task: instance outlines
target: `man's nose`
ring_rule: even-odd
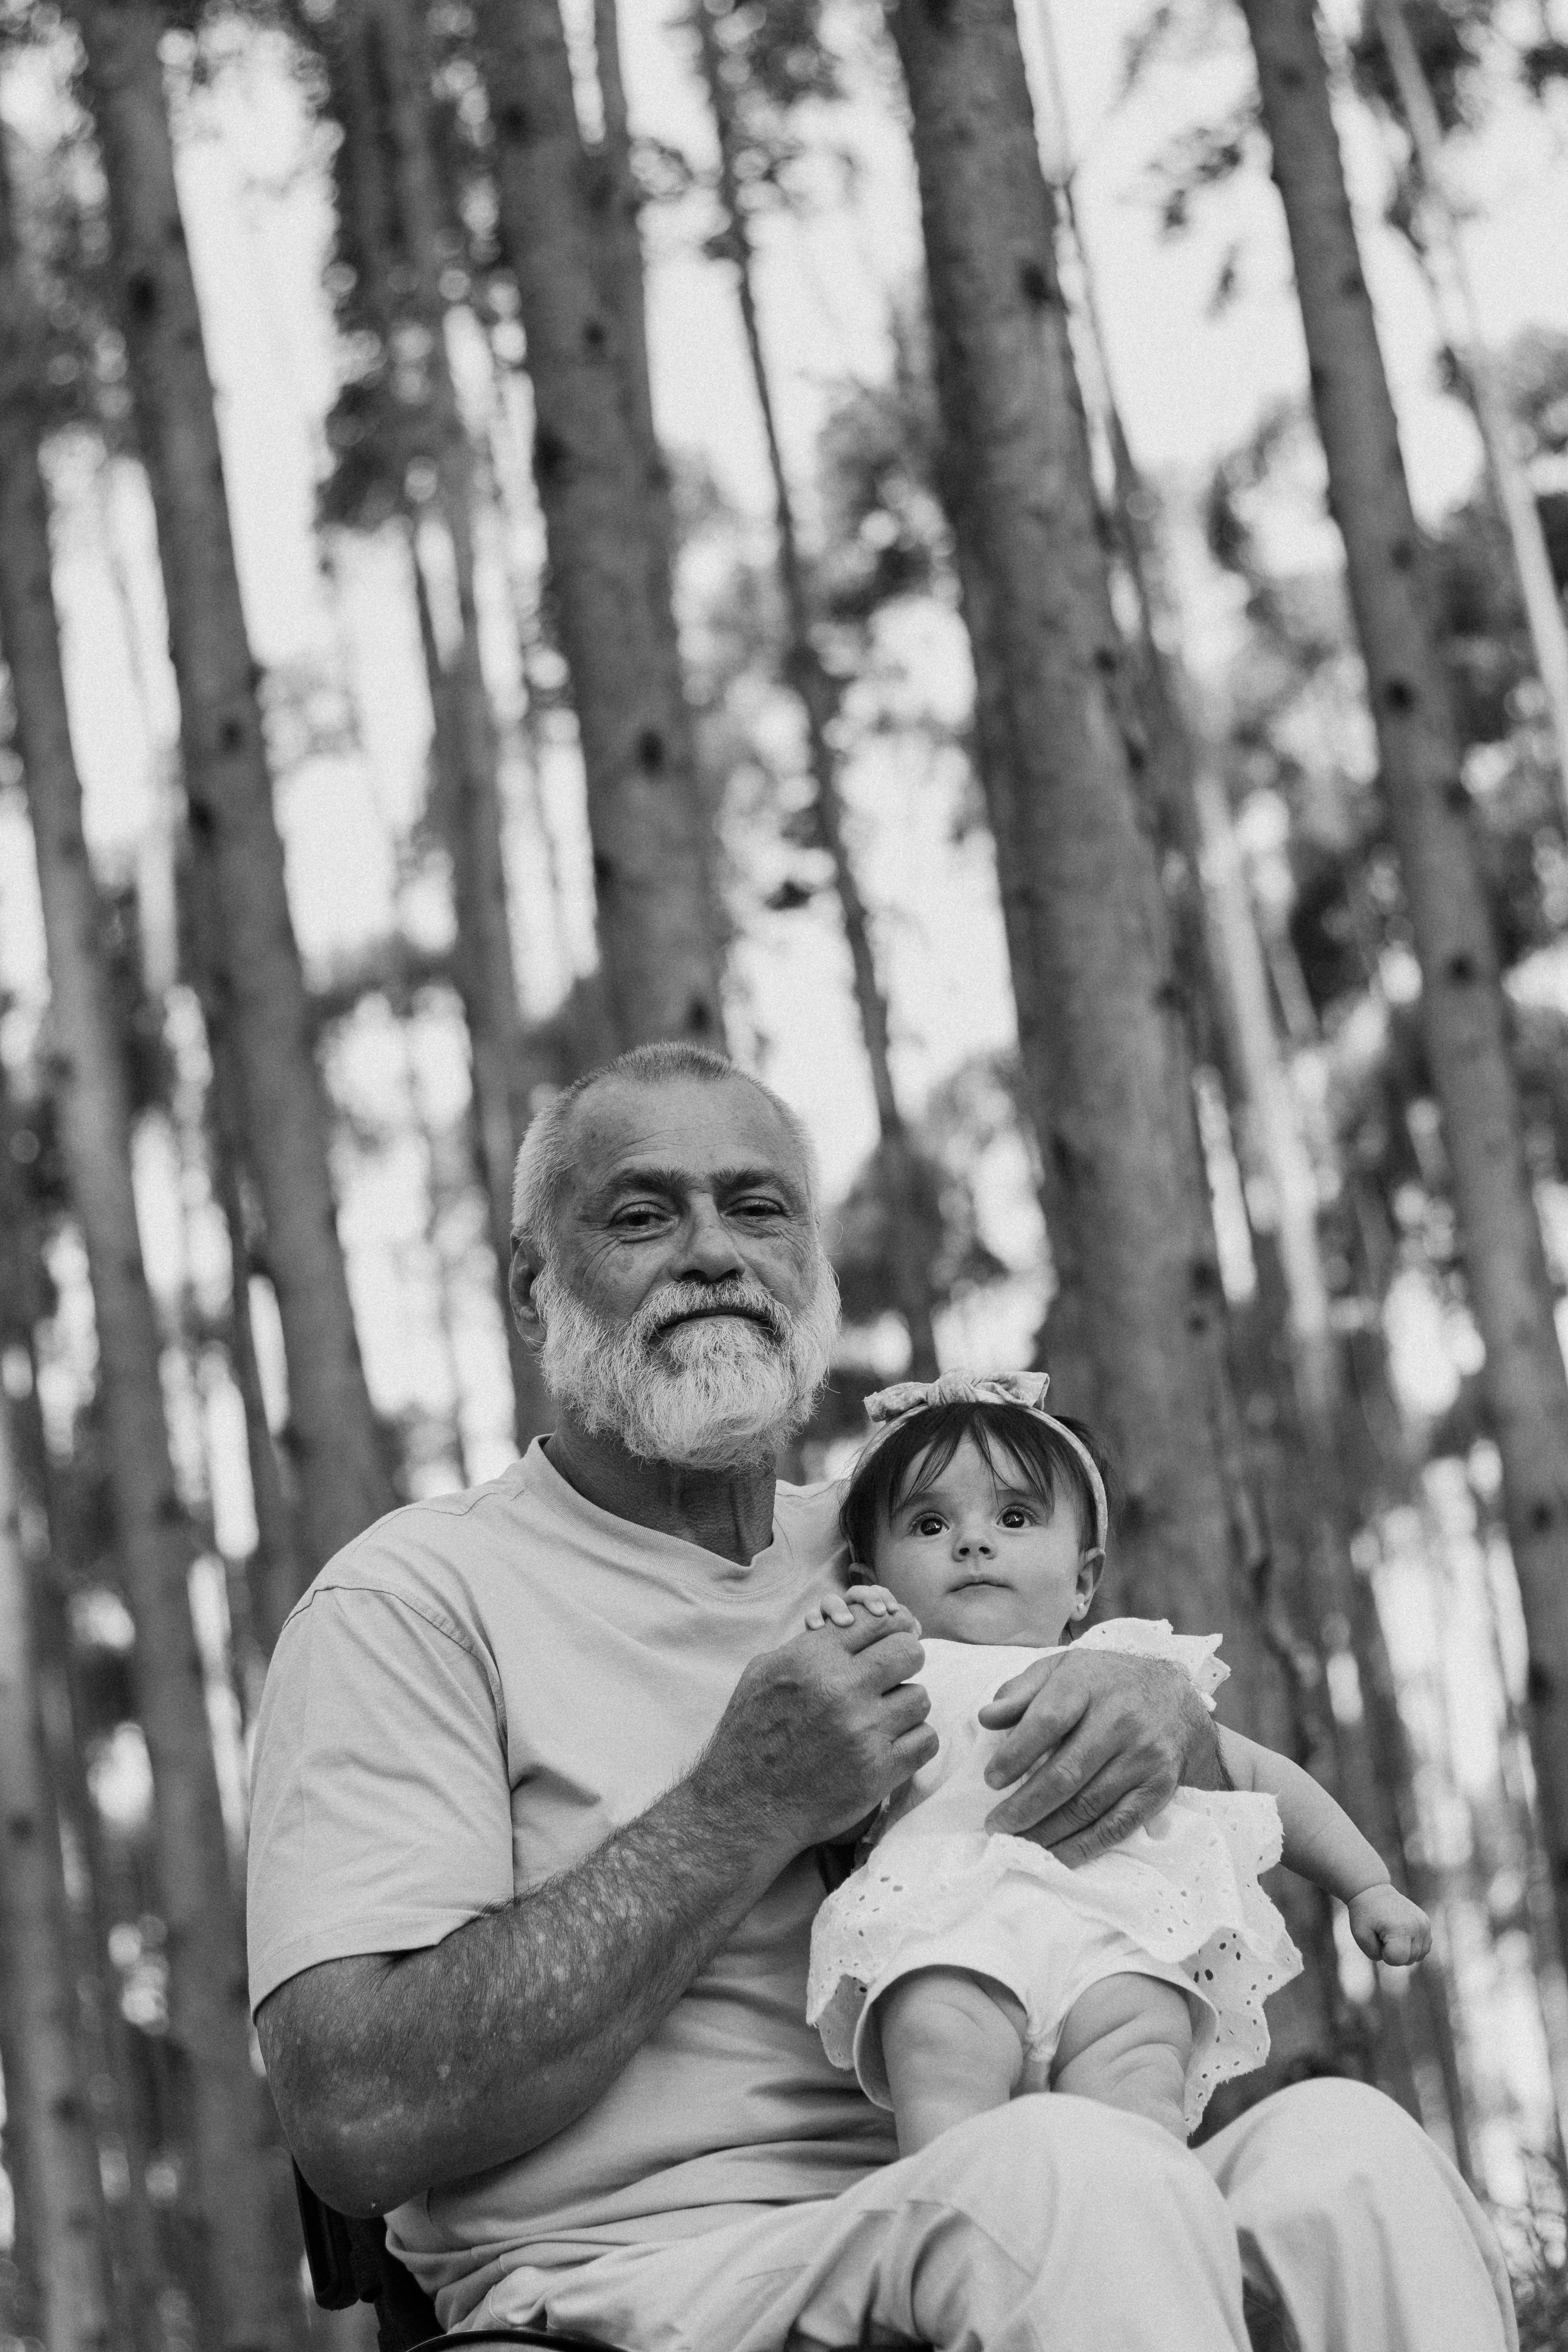
[[[679,1272],[680,1277],[717,1282],[742,1276],[745,1270],[734,1241],[715,1202],[700,1198],[689,1204],[688,1228]]]

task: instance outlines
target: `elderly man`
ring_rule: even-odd
[[[513,1297],[559,1409],[555,1432],[489,1486],[395,1512],[328,1564],[283,1630],[258,1724],[251,1837],[250,1991],[286,2134],[320,2192],[349,2212],[388,2212],[391,2242],[451,2326],[531,2319],[648,2352],[759,2352],[879,2340],[1024,2352],[1245,2352],[1242,2264],[1283,2297],[1306,2352],[1491,2352],[1516,2340],[1493,2240],[1453,2168],[1394,2105],[1355,2084],[1311,2084],[1268,2101],[1195,2155],[1145,2122],[1065,2096],[1025,2097],[898,2161],[888,2119],[828,2064],[802,2010],[820,1848],[843,1839],[933,1751],[911,1621],[863,1619],[834,1639],[802,1633],[803,1611],[844,1572],[831,1492],[774,1486],[774,1448],[803,1419],[827,1364],[837,1297],[817,1234],[812,1155],[795,1116],[718,1055],[672,1046],[638,1049],[571,1088],[536,1122],[519,1160]],[[1005,1694],[995,1826],[1035,1830],[1071,1860],[1121,1834],[1183,1779],[1214,1784],[1216,1751],[1201,1707],[1172,1669],[1104,1654],[1033,1670]]]

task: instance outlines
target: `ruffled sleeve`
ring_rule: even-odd
[[[1217,1657],[1221,1635],[1177,1635],[1168,1622],[1123,1617],[1108,1621],[1080,1635],[1073,1647],[1157,1658],[1176,1664],[1187,1674],[1210,1712],[1214,1711],[1214,1692],[1229,1677],[1230,1668]]]

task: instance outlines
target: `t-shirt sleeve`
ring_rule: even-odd
[[[253,2011],[277,1986],[301,1970],[334,1958],[425,1948],[513,1894],[510,1801],[503,1725],[485,1664],[469,1644],[407,1599],[382,1589],[331,1585],[313,1591],[284,1627],[269,1670],[258,1725],[252,1779],[247,1899],[249,1986]]]

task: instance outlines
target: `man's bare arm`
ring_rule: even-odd
[[[1030,1836],[1071,1867],[1110,1849],[1169,1801],[1178,1785],[1218,1790],[1230,1787],[1211,1717],[1188,1675],[1173,1663],[1107,1651],[1072,1651],[1038,1661],[1005,1685],[979,1716],[983,1726],[1005,1732],[985,1773],[988,1783],[1005,1793],[987,1820],[991,1830]]]
[[[909,1680],[922,1658],[910,1619],[867,1620],[829,1643],[805,1634],[749,1666],[707,1750],[688,1777],[574,1867],[421,1951],[328,1961],[287,1981],[261,2005],[257,2026],[284,2131],[307,2176],[329,2202],[348,2212],[383,2212],[412,2194],[526,2154],[591,2106],[789,1860],[805,1847],[838,1835],[935,1752],[925,1692]]]

